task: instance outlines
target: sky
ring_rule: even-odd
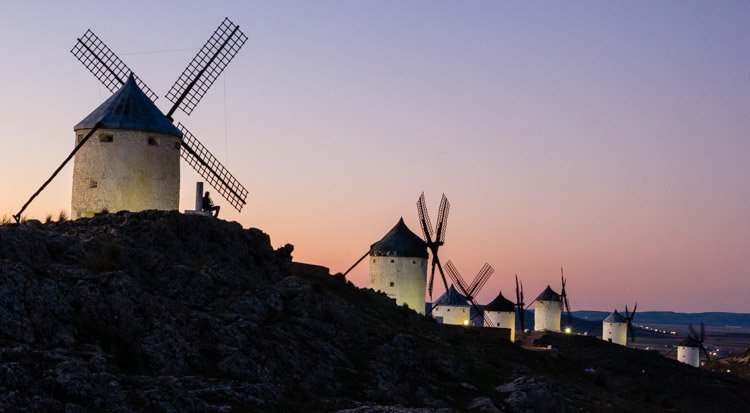
[[[274,245],[295,244],[294,259],[343,272],[402,218],[419,235],[416,200],[423,190],[434,221],[443,192],[452,203],[441,261],[451,260],[468,280],[487,262],[496,270],[477,300],[485,304],[499,293],[514,297],[514,272],[523,280],[528,303],[549,284],[559,292],[559,270],[563,265],[572,309],[609,310],[637,304],[643,310],[750,312],[747,294],[750,272],[750,140],[750,52],[750,3],[741,1],[509,2],[389,1],[207,2],[1,1],[0,6],[0,174],[0,214],[13,215],[73,149],[74,126],[111,94],[69,53],[77,38],[90,28],[161,97],[155,103],[165,112],[170,106],[164,94],[225,16],[236,22],[250,39],[192,113],[175,115],[249,190],[248,204],[239,214],[215,194],[224,218],[267,231]],[[72,162],[26,210],[31,219],[70,209]],[[181,209],[192,209],[195,182],[203,179],[182,163]],[[368,268],[365,262],[348,275],[355,285],[367,287]]]

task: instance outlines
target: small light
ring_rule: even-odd
[[[464,320],[463,322],[464,326],[468,326],[469,325],[469,321],[468,320]]]
[[[566,327],[564,330],[565,334],[571,334],[572,332],[572,331],[571,327]]]

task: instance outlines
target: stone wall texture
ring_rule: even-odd
[[[459,325],[467,325],[471,324],[470,315],[470,306],[457,306],[439,305],[433,309],[432,316],[437,320],[442,320],[442,324]]]
[[[510,329],[510,341],[513,342],[515,341],[515,312],[485,311],[485,317],[489,322],[492,327],[497,328],[505,328]]]
[[[405,305],[421,314],[425,314],[425,300],[427,265],[427,259],[416,257],[382,256],[369,256],[370,272],[369,270],[370,280],[369,287],[374,290],[383,292],[396,301],[397,305]]]
[[[534,305],[534,331],[550,331],[559,332],[560,330],[561,314],[561,302],[557,301],[536,301]]]
[[[603,322],[603,332],[602,339],[605,341],[610,341],[614,343],[622,345],[626,345],[627,337],[627,323],[615,323]]]
[[[677,360],[683,363],[696,367],[700,367],[700,351],[698,348],[692,347],[678,346],[677,355]]]
[[[179,206],[180,166],[179,138],[171,135],[129,130],[102,129],[96,132],[75,155],[74,165],[71,209],[73,218],[89,217],[103,210],[111,212],[123,211],[160,210],[177,210]],[[78,130],[75,144],[90,131],[89,130]]]

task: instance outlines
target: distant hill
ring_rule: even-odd
[[[702,321],[708,326],[715,326],[719,327],[732,326],[750,328],[750,314],[742,313],[715,312],[693,313],[682,313],[667,311],[648,311],[646,312],[638,312],[636,318],[638,323],[655,324],[689,324],[697,325]],[[590,320],[602,320],[608,316],[610,312],[596,311],[573,311],[574,317]]]

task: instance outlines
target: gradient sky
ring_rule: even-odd
[[[529,300],[550,284],[559,291],[559,266],[565,266],[572,308],[609,310],[638,302],[643,310],[749,312],[750,238],[750,140],[750,3],[742,1],[508,2],[379,1],[375,2],[191,2],[5,2],[0,2],[0,135],[2,139],[0,214],[13,214],[73,149],[74,126],[110,94],[68,51],[89,27],[158,93],[163,94],[226,15],[250,37],[247,44],[190,117],[178,112],[177,117],[243,182],[252,195],[241,215],[215,196],[225,218],[268,231],[274,245],[295,244],[295,260],[326,265],[334,272],[345,270],[402,217],[419,234],[415,202],[423,190],[434,218],[443,191],[452,203],[442,260],[451,259],[469,280],[487,261],[497,270],[478,298],[484,304],[500,291],[513,296],[513,272],[523,279]],[[27,211],[31,218],[70,208],[72,162]],[[191,208],[197,175],[183,163],[181,209]],[[349,276],[356,285],[367,286],[366,263]],[[169,103],[162,97],[156,103],[165,111]]]

